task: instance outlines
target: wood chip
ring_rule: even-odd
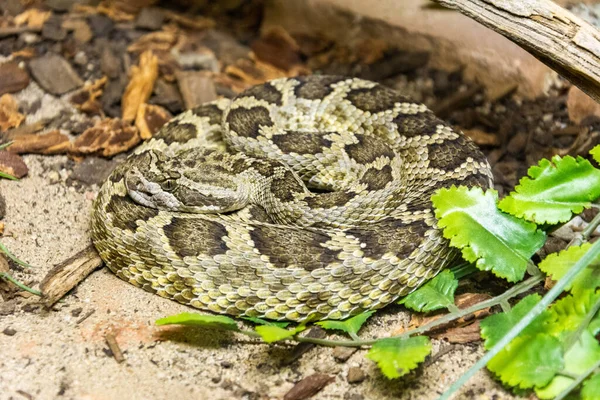
[[[464,326],[452,327],[441,333],[431,335],[437,339],[444,339],[451,343],[469,343],[476,342],[481,340],[480,331],[480,321],[478,320]]]
[[[29,74],[24,70],[20,68],[16,62],[8,62],[0,65],[0,96],[9,93],[17,92],[27,87],[30,81]]]
[[[446,118],[452,112],[456,110],[464,108],[482,88],[478,85],[472,85],[465,90],[456,92],[451,96],[443,100],[437,104],[432,108],[433,112],[440,118]]]
[[[0,97],[0,132],[5,131],[12,128],[18,127],[25,118],[24,115],[18,112],[18,105],[15,99],[9,94],[5,94]]]
[[[61,95],[82,86],[84,82],[82,80],[69,63],[61,56],[54,54],[48,54],[30,61],[29,67],[34,78],[42,88],[54,95]]]
[[[215,88],[211,73],[203,71],[177,71],[175,75],[176,75],[178,86],[183,99],[185,108],[190,109],[205,103],[216,99],[217,97]]]
[[[71,144],[68,137],[57,130],[55,130],[41,134],[23,134],[15,135],[10,138],[13,142],[12,145],[7,148],[7,151],[18,154],[63,154],[67,152],[71,149]]]
[[[85,130],[73,143],[73,153],[78,154],[97,154],[106,157],[110,157],[116,154],[129,150],[141,141],[137,128],[119,119],[105,119],[100,121],[92,127]]]
[[[191,17],[168,10],[165,10],[165,17],[169,20],[176,23],[182,27],[194,30],[204,30],[213,28],[216,24],[215,21],[209,18],[198,15]]]
[[[173,117],[171,113],[161,106],[148,104],[144,104],[138,109],[138,113],[135,122],[136,127],[138,128],[140,137],[144,140],[149,139],[166,123]]]
[[[62,23],[62,27],[67,30],[73,32],[73,36],[76,41],[81,44],[88,43],[92,39],[93,35],[92,31],[89,25],[85,20],[81,19],[67,19]]]
[[[155,84],[153,97],[150,98],[152,103],[161,105],[168,109],[172,113],[180,113],[183,109],[183,101],[180,93],[176,85],[168,82],[163,79],[159,78]]]
[[[52,15],[52,11],[43,11],[37,8],[31,8],[18,15],[14,19],[16,26],[27,25],[27,27],[41,30],[44,24]]]
[[[404,73],[410,72],[427,64],[429,60],[429,52],[398,52],[388,55],[373,63],[365,65],[361,69],[360,77],[368,80],[379,81],[385,79]]]
[[[232,65],[227,66],[225,70],[226,73],[238,78],[245,82],[249,86],[258,85],[270,80],[291,76],[285,71],[279,69],[269,64],[263,62],[250,60],[251,59],[239,59]]]
[[[104,77],[86,85],[81,89],[70,96],[70,100],[76,107],[76,108],[85,113],[93,115],[97,115],[101,114],[102,106],[99,99],[103,92],[102,88],[106,83],[108,78],[105,75]]]
[[[100,68],[103,73],[112,79],[119,77],[123,70],[121,59],[116,55],[110,43],[106,42],[99,46],[102,48],[100,56]]]
[[[118,363],[121,363],[126,360],[119,346],[115,336],[113,333],[108,333],[105,335],[105,339],[111,351],[114,358]]]
[[[154,84],[158,76],[158,58],[154,55],[152,51],[147,51],[141,54],[138,66],[133,66],[130,73],[131,79],[123,95],[121,103],[122,105],[122,119],[125,121],[133,121],[136,117],[140,106],[147,102],[152,92]]]
[[[251,48],[257,58],[278,68],[286,71],[290,71],[301,66],[303,64],[301,59],[299,46],[291,36],[283,28],[276,26],[269,30],[251,44]]]
[[[324,388],[327,385],[335,380],[336,377],[325,374],[316,373],[301,380],[291,389],[283,397],[284,400],[301,400],[306,399],[314,395]]]
[[[102,265],[102,261],[94,247],[91,245],[85,249],[59,264],[53,267],[44,278],[40,286],[42,294],[42,301],[46,307],[50,307],[76,286],[92,272]]]
[[[128,52],[141,53],[148,51],[169,51],[177,41],[178,33],[178,29],[167,26],[163,27],[163,30],[149,33],[142,36],[126,48]]]
[[[488,133],[482,130],[478,129],[463,129],[464,134],[472,139],[477,145],[482,146],[499,146],[500,142],[499,137],[495,134]]]
[[[156,7],[147,7],[143,8],[137,16],[135,22],[135,26],[138,28],[152,30],[160,30],[163,24],[165,17],[164,11],[160,8]]]
[[[20,156],[14,153],[6,151],[0,151],[0,171],[9,174],[18,178],[24,177],[28,172],[28,167]]]

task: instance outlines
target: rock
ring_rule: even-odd
[[[123,71],[121,59],[117,56],[108,42],[101,44],[102,47],[100,59],[100,68],[102,72],[110,78],[113,79],[117,78],[121,73]]]
[[[84,65],[87,64],[88,60],[87,56],[84,51],[80,51],[76,53],[73,60],[76,64],[80,65]]]
[[[161,8],[153,7],[146,7],[141,10],[137,17],[135,21],[135,26],[138,28],[152,30],[161,30],[165,17],[164,13]]]
[[[27,87],[30,81],[29,75],[26,70],[19,68],[18,64],[14,62],[8,62],[0,65],[0,96],[6,93],[12,93],[17,92]]]
[[[0,151],[0,171],[11,175],[17,178],[21,178],[28,174],[28,167],[20,156],[16,154],[6,151]]]
[[[572,86],[569,90],[567,98],[567,107],[570,120],[577,124],[578,124],[586,118],[592,116],[600,117],[600,104],[594,100],[578,88],[576,86]]]
[[[61,95],[82,86],[84,82],[82,80],[69,63],[63,57],[51,53],[32,60],[29,65],[31,73],[39,85],[47,91],[55,95]]]
[[[219,62],[212,51],[207,48],[200,48],[195,51],[180,53],[177,51],[172,51],[173,56],[182,69],[205,69],[214,72],[218,72],[220,69]]]
[[[362,369],[358,367],[350,367],[348,371],[347,377],[347,381],[350,383],[359,383],[365,380],[366,376]]]
[[[82,162],[75,165],[68,181],[76,181],[85,184],[85,185],[100,184],[106,180],[114,168],[117,163],[113,160],[107,160],[102,158],[90,156],[92,157],[86,157]]]
[[[209,73],[201,71],[176,71],[176,76],[178,84],[184,103],[186,109],[190,109],[210,101],[216,100],[217,96],[214,83]]]
[[[357,348],[353,347],[343,347],[339,346],[341,347],[335,347],[333,351],[333,356],[336,361],[341,362],[346,362],[357,350]]]
[[[42,36],[43,38],[55,41],[60,41],[64,40],[67,36],[67,31],[61,25],[61,19],[54,17],[50,17],[44,24],[42,30]]]
[[[14,336],[17,332],[16,330],[10,327],[8,327],[3,330],[3,334],[7,335],[8,336]]]
[[[59,12],[66,12],[70,10],[73,5],[80,2],[80,0],[46,0],[45,5],[49,7],[54,11]]]
[[[6,203],[4,198],[0,192],[0,220],[4,218],[6,214]],[[1,272],[1,267],[0,270]],[[2,304],[1,302],[0,304]]]
[[[9,16],[16,16],[24,11],[24,9],[23,5],[20,0],[3,0],[0,4],[0,10]]]
[[[108,36],[113,29],[114,25],[113,21],[108,17],[104,15],[100,14],[95,14],[88,17],[88,21],[95,37],[103,37]]]
[[[158,79],[155,83],[153,95],[150,100],[150,103],[161,105],[168,109],[171,113],[176,114],[183,110],[183,101],[180,93],[176,85],[167,82],[163,79]]]
[[[14,301],[0,302],[0,316],[4,316],[13,314],[15,312],[16,308],[16,302],[13,300]]]

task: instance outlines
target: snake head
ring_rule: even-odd
[[[180,151],[172,155],[167,155],[154,149],[140,155],[140,161],[134,163],[125,175],[125,185],[129,195],[135,202],[148,207],[164,210],[194,213],[222,213],[238,210],[246,206],[249,200],[250,184],[241,177],[235,169],[240,167],[241,158],[231,155],[226,155],[194,149]]]

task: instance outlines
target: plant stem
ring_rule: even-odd
[[[567,387],[557,396],[556,396],[554,400],[561,400],[563,399],[589,376],[597,370],[600,366],[600,361],[597,361],[596,363],[582,374],[580,375]]]
[[[12,283],[21,289],[38,296],[41,296],[41,292],[40,292],[36,290],[32,289],[16,280],[11,276],[8,274],[4,272],[0,272],[0,279],[4,279]]]
[[[480,359],[447,390],[440,396],[439,400],[447,400],[457,391],[477,372],[482,368],[486,366],[488,362],[522,332],[524,328],[528,326],[534,318],[540,314],[562,293],[566,286],[570,284],[578,274],[600,255],[600,241],[596,241],[590,248],[578,261],[532,309],[490,350]]]
[[[0,242],[0,251],[1,251],[6,254],[7,258],[8,257],[15,262],[20,265],[27,268],[33,268],[32,266],[20,260],[15,256]]]
[[[544,275],[539,275],[531,277],[526,280],[519,283],[500,295],[469,307],[443,316],[429,323],[403,333],[402,334],[388,337],[392,339],[402,339],[407,338],[413,335],[424,333],[452,321],[480,310],[500,304],[505,301],[530,289],[544,280]],[[383,338],[378,339],[356,340],[335,340],[314,338],[298,336],[294,336],[293,338],[285,339],[303,343],[308,343],[327,346],[359,347],[372,345]],[[244,330],[239,330],[238,333],[253,337],[260,337],[260,335],[254,331]]]
[[[600,224],[600,212],[598,212],[598,213],[586,227],[582,232],[581,237],[581,241],[586,241],[596,229]]]

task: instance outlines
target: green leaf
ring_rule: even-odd
[[[587,251],[591,247],[591,243],[585,243],[579,246],[572,246],[558,253],[553,253],[547,256],[539,265],[540,270],[551,276],[553,280],[557,281],[564,276]],[[592,289],[600,288],[600,260],[597,260],[589,265],[581,272],[578,275],[571,284],[566,287],[566,289],[575,292]]]
[[[249,321],[257,325],[261,325],[276,326],[282,328],[286,328],[290,323],[291,322],[279,321],[272,321],[259,318],[255,317],[242,317],[242,319]]]
[[[3,178],[16,181],[20,179],[10,174],[3,172],[0,171],[0,178]]]
[[[370,317],[375,313],[375,310],[371,310],[357,315],[343,321],[322,321],[315,323],[325,329],[336,330],[340,330],[345,332],[349,334],[353,337],[355,337],[362,326],[366,321]]]
[[[417,290],[400,300],[398,304],[403,304],[408,308],[418,312],[427,312],[444,308],[457,308],[454,304],[454,294],[458,285],[458,281],[450,270],[444,270],[431,280]]]
[[[528,172],[529,177],[523,177],[513,192],[499,203],[499,208],[503,211],[539,224],[555,224],[568,221],[573,213],[579,213],[590,206],[592,201],[600,197],[600,170],[593,167],[589,161],[581,157],[574,158],[570,156],[563,157],[554,156],[551,161],[544,159],[540,160],[538,166],[532,166]]]
[[[600,145],[596,145],[590,152],[590,153],[593,157],[593,158],[596,162],[600,163]]]
[[[574,293],[559,300],[551,306],[550,311],[551,322],[546,330],[556,336],[564,336],[568,333],[577,330],[581,323],[583,323],[587,314],[598,300],[600,296],[600,293],[595,293],[595,291],[589,290]]]
[[[517,386],[522,389],[545,386],[553,379],[556,373],[562,369],[563,363],[562,347],[559,340],[549,334],[541,333],[531,337],[517,337],[488,363],[488,369],[497,375],[503,383],[512,386]]]
[[[537,230],[536,225],[497,210],[497,191],[489,190],[484,193],[481,188],[453,187],[447,189],[440,189],[432,197],[436,216],[439,221],[438,225],[444,229],[443,233],[453,247],[461,248],[464,259],[471,262],[476,261],[477,268],[481,270],[491,270],[494,274],[511,282],[517,281],[523,278],[529,258],[544,244],[546,236],[544,232]]]
[[[170,325],[175,324],[191,326],[195,326],[210,327],[227,330],[235,331],[239,330],[236,321],[231,318],[225,316],[205,315],[194,313],[183,313],[159,319],[155,323],[158,325]]]
[[[390,338],[378,340],[369,351],[366,357],[376,362],[383,373],[387,378],[392,379],[400,377],[417,367],[431,351],[431,344],[428,337],[422,336],[417,336],[406,339]]]
[[[581,393],[582,400],[600,400],[600,372],[593,375],[583,383]],[[595,147],[598,148],[599,146]]]
[[[525,297],[508,312],[495,314],[488,317],[481,321],[480,326],[482,339],[485,339],[484,347],[489,350],[529,312],[540,300],[541,296],[537,294],[532,294]],[[544,331],[544,326],[551,318],[550,312],[546,310],[535,319],[528,326],[518,337],[529,337]]]
[[[277,326],[269,325],[256,326],[255,331],[260,334],[261,338],[267,343],[270,343],[293,337],[295,335],[305,329],[305,326],[301,325],[295,328],[290,330],[282,328]]]
[[[574,375],[580,375],[597,363],[600,358],[600,345],[589,332],[583,331],[580,340],[575,343],[566,353],[564,357],[564,371]],[[536,395],[541,399],[550,399],[555,397],[568,387],[575,379],[561,375],[554,377],[548,385],[542,388],[536,388]]]

